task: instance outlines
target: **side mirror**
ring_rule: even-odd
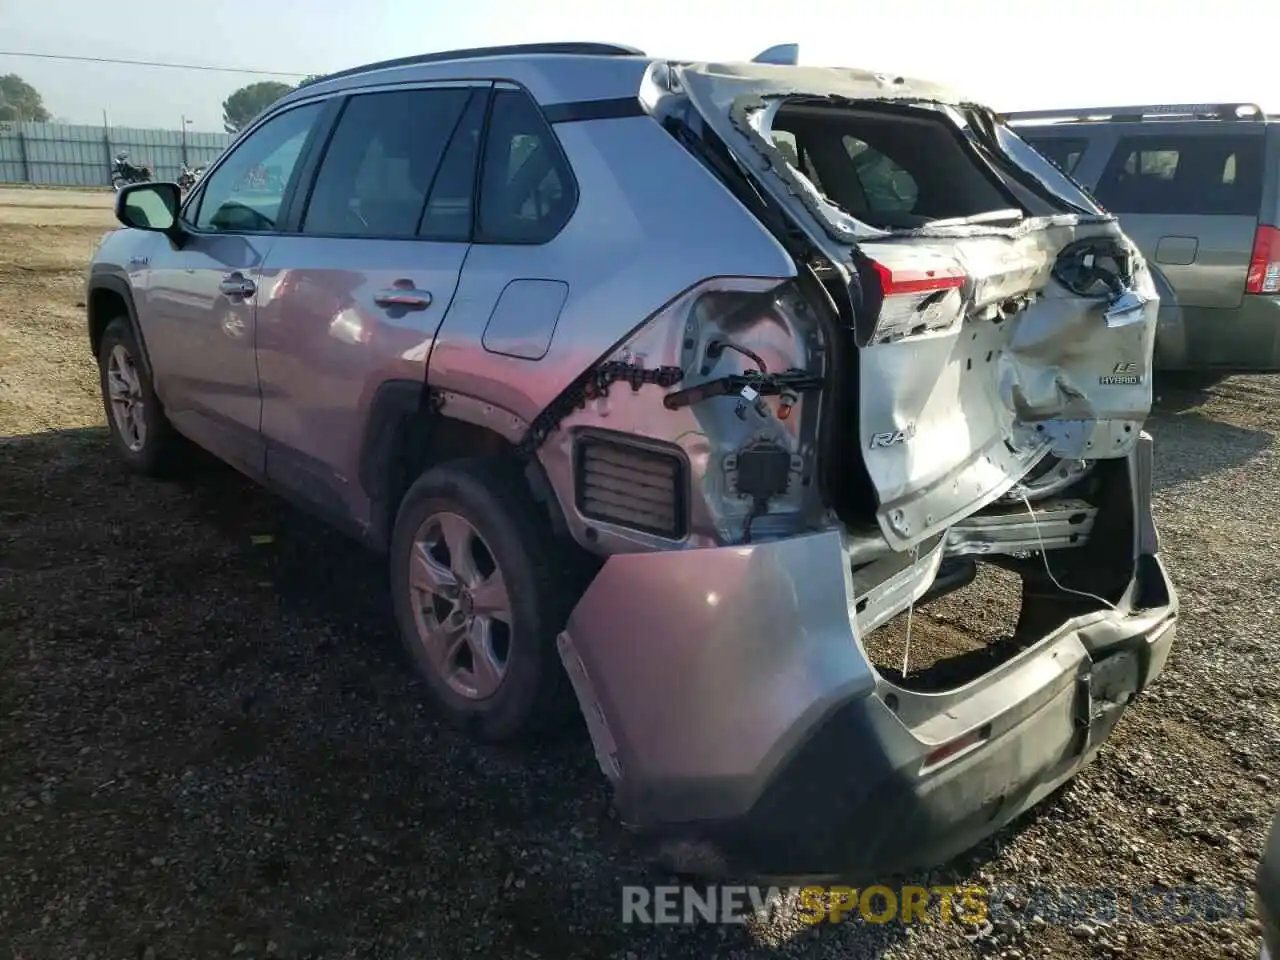
[[[115,198],[115,216],[125,227],[164,233],[174,239],[182,232],[177,222],[181,199],[181,191],[177,183],[161,182],[146,182],[124,185]]]

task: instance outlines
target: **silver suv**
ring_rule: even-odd
[[[89,276],[88,325],[114,441],[128,464],[150,474],[172,465],[185,437],[386,552],[399,630],[434,702],[485,739],[506,739],[544,729],[579,708],[626,821],[681,869],[795,876],[870,876],[942,862],[1038,801],[1089,761],[1129,701],[1162,670],[1175,633],[1176,598],[1160,560],[1150,509],[1150,366],[1158,302],[1144,261],[1110,216],[989,112],[928,83],[852,70],[796,67],[785,49],[745,64],[672,63],[617,46],[558,44],[434,54],[352,70],[292,92],[247,128],[183,201],[171,183],[129,185],[117,197],[118,229],[100,243]],[[911,616],[981,573],[1020,579],[1008,605],[1018,629],[944,670],[911,664]],[[877,639],[906,618],[906,648],[885,656]]]

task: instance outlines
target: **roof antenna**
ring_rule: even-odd
[[[795,43],[789,43],[772,46],[754,57],[751,62],[755,63],[798,66],[799,52],[799,45]]]

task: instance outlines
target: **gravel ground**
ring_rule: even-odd
[[[84,262],[106,223],[110,197],[60,204],[64,193],[0,191],[0,543],[0,958],[373,957],[814,957],[818,958],[1257,957],[1258,939],[1251,902],[1245,920],[1157,924],[1003,921],[986,927],[843,924],[812,929],[785,917],[744,926],[635,928],[619,923],[622,884],[664,882],[641,865],[616,820],[583,731],[531,752],[476,748],[442,725],[427,707],[394,635],[380,562],[213,463],[183,484],[134,479],[110,455],[80,308]],[[1280,378],[1260,377],[1163,390],[1151,427],[1157,439],[1157,522],[1183,605],[1178,647],[1160,684],[1132,709],[1096,762],[1064,790],[979,850],[914,882],[1116,888],[1122,897],[1157,884],[1240,888],[1250,884],[1280,772],[1276,695],[1277,524],[1280,520]]]

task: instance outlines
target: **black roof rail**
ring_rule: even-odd
[[[1256,103],[1237,102],[1229,103],[1161,104],[1081,108],[1048,109],[1025,111],[1012,111],[1001,114],[1010,123],[1056,120],[1072,122],[1119,121],[1135,122],[1147,119],[1169,119],[1184,118],[1252,121],[1268,119],[1262,109]]]
[[[357,75],[383,69],[441,62],[519,55],[551,54],[585,56],[644,56],[643,51],[629,46],[615,44],[569,41],[505,45],[434,52],[376,62],[327,74],[319,78],[316,82]]]

